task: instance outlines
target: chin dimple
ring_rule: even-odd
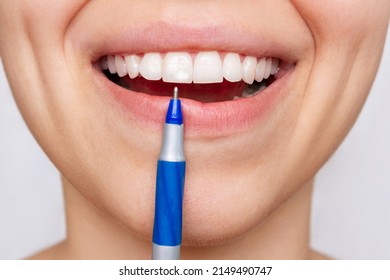
[[[191,84],[189,83],[201,84],[220,83],[224,80],[231,82],[238,82],[243,81],[248,84],[259,83],[271,76],[276,74],[279,68],[280,59],[271,57],[262,57],[258,58],[251,56],[244,56],[237,53],[220,53],[216,51],[206,51],[198,53],[178,52],[157,53],[156,52],[139,55],[135,54],[123,56],[121,55],[110,55],[104,56],[100,60],[102,70],[107,70],[112,74],[116,74],[120,77],[128,76],[132,79],[140,76],[147,80],[155,81],[160,80],[171,83]]]

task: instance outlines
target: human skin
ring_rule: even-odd
[[[390,2],[386,0],[372,1],[329,0],[325,2],[304,0],[284,1],[132,1],[1,1],[0,6],[0,53],[15,100],[29,128],[45,152],[61,173],[64,189],[67,219],[67,237],[64,242],[40,254],[36,258],[92,259],[99,258],[150,259],[154,203],[155,169],[161,142],[162,127],[154,124],[141,125],[130,111],[124,112],[98,80],[94,65],[97,51],[88,47],[91,41],[98,43],[115,31],[155,23],[173,28],[184,26],[187,39],[207,30],[228,28],[249,33],[258,38],[280,42],[294,63],[287,82],[278,91],[274,106],[263,116],[224,133],[217,129],[218,125],[204,128],[191,122],[191,109],[183,98],[183,109],[190,117],[185,120],[185,151],[188,165],[184,198],[183,243],[182,257],[190,259],[309,258],[309,221],[311,189],[314,176],[342,141],[355,121],[369,92],[379,64],[390,14]],[[209,46],[192,44],[179,49],[185,51],[209,50]],[[226,45],[216,44],[213,50],[225,51]]]

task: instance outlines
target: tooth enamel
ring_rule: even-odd
[[[223,67],[222,62],[219,55],[217,51],[211,51],[209,52],[201,52],[197,54],[194,62],[193,77],[193,83],[218,83],[223,81]]]
[[[268,79],[270,75],[274,75],[278,72],[280,63],[279,59],[270,57],[258,58],[251,56],[246,56],[242,63],[239,53],[226,53],[222,62],[218,51],[206,51],[194,55],[186,52],[168,52],[164,56],[159,53],[145,53],[142,58],[137,55],[128,55],[124,57],[119,55],[109,55],[105,56],[100,59],[100,67],[104,70],[108,69],[111,74],[117,73],[120,78],[127,75],[132,79],[140,75],[147,80],[160,80],[162,77],[163,82],[180,83],[196,83],[200,84],[209,83],[221,83],[224,79],[230,82],[238,82],[242,80],[247,84],[252,85],[254,81],[260,82],[264,79]],[[192,62],[194,56],[194,64]],[[258,90],[254,87],[253,90]]]
[[[180,83],[192,83],[193,73],[193,68],[192,59],[189,53],[183,52],[171,52],[166,54],[163,61],[162,72],[162,77],[163,81],[167,82]]]
[[[279,59],[277,58],[272,58],[272,63],[271,67],[270,74],[273,75],[278,71],[279,65]]]
[[[257,82],[261,82],[263,80],[264,76],[265,69],[266,65],[266,58],[261,58],[257,64],[256,70],[255,79]]]
[[[127,66],[127,71],[130,78],[134,78],[138,76],[139,74],[139,67],[141,62],[141,58],[139,56],[135,55],[130,55],[125,57],[125,61]]]
[[[272,62],[272,58],[267,58],[266,61],[266,65],[264,73],[264,79],[268,79],[271,73]]]
[[[229,53],[225,55],[223,62],[223,77],[228,81],[233,82],[237,82],[241,80],[242,78],[242,72],[241,68],[242,68],[240,57],[237,53]]]
[[[246,56],[242,64],[242,77],[243,81],[249,84],[251,84],[254,82],[255,76],[256,67],[257,61],[256,57],[248,56]]]
[[[118,76],[121,77],[127,75],[127,67],[125,61],[122,57],[123,56],[116,55],[115,58],[115,64]]]
[[[255,93],[249,93],[245,91],[242,93],[242,97],[248,98],[246,97],[251,97],[257,94],[257,92]]]
[[[259,93],[266,89],[267,87],[268,86],[262,85],[257,92],[258,93]]]
[[[140,73],[145,79],[150,80],[159,80],[161,79],[162,59],[160,54],[158,53],[146,53],[142,59],[139,68]]]
[[[267,86],[263,85],[256,91],[254,92],[248,92],[246,89],[243,93],[242,91],[241,97],[248,98],[248,97],[252,97],[258,94],[267,88]]]
[[[107,56],[106,56],[102,58],[101,61],[101,67],[103,70],[107,70],[108,69],[108,65]]]
[[[116,69],[115,60],[114,56],[110,55],[107,56],[108,66],[109,71],[111,74],[115,74],[117,72]]]

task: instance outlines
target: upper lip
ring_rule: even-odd
[[[83,52],[88,54],[91,61],[94,62],[104,55],[115,54],[119,54],[123,55],[152,52],[184,51],[191,52],[196,52],[204,50],[214,50],[228,52],[233,52],[258,57],[276,57],[288,63],[295,63],[298,59],[298,53],[294,47],[294,43],[280,37],[276,38],[271,35],[264,35],[264,33],[254,34],[240,27],[212,26],[191,27],[178,25],[163,21],[156,21],[129,28],[121,28],[113,32],[107,33],[97,28],[85,33],[79,38],[79,43]]]

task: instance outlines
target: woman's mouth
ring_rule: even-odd
[[[175,23],[157,22],[151,22],[137,27],[125,27],[112,33],[93,27],[78,33],[78,46],[89,58],[91,73],[98,91],[109,103],[114,105],[114,111],[120,112],[125,121],[152,132],[161,132],[168,103],[174,87],[178,87],[183,110],[186,137],[215,138],[247,131],[255,126],[265,125],[266,121],[281,114],[275,105],[291,92],[294,85],[295,67],[302,53],[302,47],[289,37],[274,36],[268,32],[253,34],[241,28],[205,27],[179,26]]]
[[[234,133],[238,130],[246,129],[272,108],[279,95],[286,91],[287,77],[294,69],[294,63],[284,61],[276,57],[256,57],[233,52],[201,51],[196,53],[175,51],[162,53],[156,52],[131,54],[127,55],[117,54],[102,55],[94,64],[94,69],[101,73],[99,79],[114,95],[114,99],[119,101],[127,116],[144,127],[161,128],[168,100],[172,95],[172,90],[176,85],[179,89],[183,106],[187,136],[201,131],[203,135],[210,133],[214,136],[219,136]]]
[[[154,53],[149,53],[138,55],[111,55],[103,56],[100,60],[101,68],[108,79],[124,88],[137,92],[145,93],[156,96],[171,96],[173,86],[179,85],[181,97],[203,102],[219,102],[255,96],[268,87],[276,78],[280,78],[291,65],[281,63],[283,68],[278,76],[276,74],[279,69],[279,59],[269,57],[258,58],[251,56],[246,56],[235,53],[220,53],[215,50],[195,53],[182,52]]]

